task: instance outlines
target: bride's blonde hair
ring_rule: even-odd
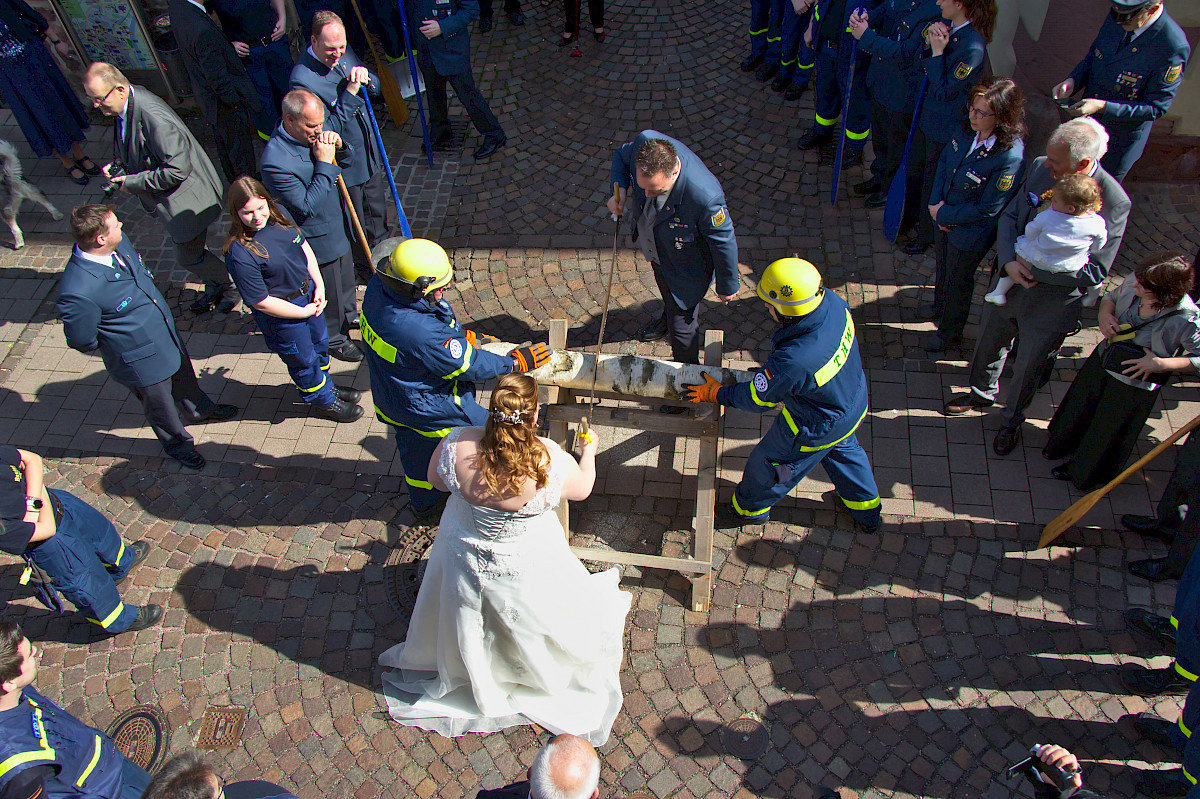
[[[509,497],[521,492],[523,482],[527,479],[535,480],[538,490],[546,485],[548,479],[549,453],[532,426],[538,403],[538,383],[523,372],[501,376],[492,393],[488,419],[479,446],[479,470],[490,492],[497,497]]]

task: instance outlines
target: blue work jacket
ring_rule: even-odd
[[[1008,150],[997,150],[997,145],[977,148],[968,154],[975,134],[972,130],[955,136],[941,153],[928,205],[944,202],[934,223],[949,228],[947,235],[951,244],[960,250],[977,251],[988,250],[995,239],[999,215],[1020,185],[1023,172],[1023,142],[1018,139]]]
[[[936,0],[886,0],[879,7],[869,13],[869,26],[859,41],[860,49],[870,54],[871,60],[866,79],[873,100],[889,110],[909,114],[913,114],[922,75],[920,57],[923,50],[927,50],[924,33],[928,26],[942,18]]]
[[[380,81],[377,74],[370,70],[370,84],[354,95],[344,90],[349,80],[346,76],[353,67],[365,65],[352,49],[348,48],[337,64],[336,70],[327,67],[309,52],[303,53],[291,72],[290,88],[305,88],[322,100],[326,108],[325,129],[337,132],[358,156],[343,166],[343,178],[348,186],[357,186],[366,182],[374,172],[383,166],[367,112],[365,93],[374,98],[381,97]]]

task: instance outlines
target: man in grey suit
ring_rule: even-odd
[[[1064,123],[1050,136],[1044,157],[1036,159],[1027,173],[1024,183],[1001,216],[996,244],[998,264],[1018,284],[1009,291],[1006,305],[985,304],[979,336],[971,362],[971,393],[953,396],[943,409],[946,415],[957,415],[994,404],[1007,356],[1018,339],[1019,345],[1000,430],[992,443],[997,455],[1007,456],[1019,442],[1024,412],[1051,372],[1064,339],[1079,329],[1083,297],[1088,286],[1105,281],[1123,237],[1131,202],[1119,183],[1099,165],[1107,149],[1108,134],[1096,120],[1085,118]],[[1107,225],[1108,241],[1079,275],[1031,269],[1016,261],[1015,242],[1041,206],[1050,201],[1041,198],[1060,176],[1077,173],[1090,175],[1101,185],[1102,205],[1099,213]]]
[[[365,357],[348,335],[357,314],[353,262],[336,179],[358,154],[336,132],[324,130],[325,110],[321,100],[307,90],[297,88],[286,95],[282,104],[282,120],[264,150],[261,167],[264,185],[292,217],[303,233],[320,267],[328,301],[324,316],[327,326],[330,356],[355,363]]]
[[[259,99],[256,89],[231,43],[205,10],[202,3],[192,0],[168,0],[171,28],[193,86],[194,96],[213,133],[222,169],[228,182],[242,175],[258,176],[254,149],[255,129],[251,116],[259,110]]]
[[[114,117],[114,161],[102,167],[106,179],[138,197],[145,211],[160,218],[175,245],[178,264],[205,280],[205,292],[190,307],[195,314],[205,313],[215,307],[227,312],[237,301],[223,297],[232,284],[222,260],[204,247],[208,226],[220,217],[223,192],[221,180],[203,148],[180,119],[162,100],[142,86],[133,87],[119,70],[105,62],[94,62],[84,74],[83,87],[88,99],[106,115]],[[113,166],[118,164],[125,174],[114,174]]]

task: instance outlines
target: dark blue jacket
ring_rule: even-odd
[[[929,81],[924,100],[918,126],[927,139],[944,144],[963,131],[967,113],[967,95],[978,79],[986,56],[986,39],[968,23],[952,34],[942,56],[927,55],[920,63]]]
[[[420,66],[425,69],[432,69],[439,75],[446,76],[455,75],[470,71],[470,23],[479,16],[479,6],[476,0],[406,0],[406,5],[411,42]],[[441,35],[428,40],[419,30],[424,21],[436,19],[441,27]]]
[[[873,100],[889,110],[911,114],[914,110],[922,74],[920,60],[921,52],[928,49],[923,34],[929,25],[941,19],[941,13],[936,0],[887,0],[869,14],[870,27],[864,32],[859,42],[860,49],[872,55],[866,79]]]
[[[626,205],[636,241],[637,221],[645,207],[646,193],[636,182],[635,158],[643,143],[651,139],[665,139],[674,145],[681,163],[681,172],[654,224],[654,233],[663,277],[675,301],[683,308],[695,307],[707,292],[715,276],[717,292],[722,295],[734,295],[740,286],[736,237],[721,185],[695,153],[677,140],[653,130],[644,130],[631,142],[621,146],[614,154],[608,186],[616,183],[629,191]]]
[[[63,271],[56,302],[67,343],[71,348],[87,353],[98,350],[111,377],[126,387],[145,387],[172,377],[180,368],[182,347],[169,306],[155,285],[142,260],[126,238],[117,246],[117,253],[129,268],[109,268],[83,257],[79,250],[74,250]]]
[[[995,239],[999,215],[1021,184],[1023,169],[1023,142],[1018,139],[1010,149],[997,151],[996,144],[989,148],[979,148],[967,155],[976,133],[969,131],[955,136],[941,153],[928,205],[945,202],[934,224],[949,227],[948,241],[960,250],[981,251],[990,248]]]
[[[119,799],[122,792],[122,769],[125,758],[112,741],[102,732],[85,724],[42,695],[31,686],[23,688],[16,708],[0,712],[0,778],[0,791],[19,773],[31,767],[57,766],[57,773],[45,783],[47,799]]]
[[[451,308],[445,301],[414,300],[394,293],[376,275],[368,284],[363,300],[360,326],[370,373],[372,395],[378,419],[389,424],[403,426],[437,437],[444,436],[451,428],[475,424],[461,407],[464,400],[474,402],[474,382],[509,373],[513,370],[513,359],[472,347],[466,340]]]
[[[350,251],[350,241],[347,235],[340,196],[335,178],[355,156],[353,149],[345,146],[337,152],[336,161],[342,166],[316,161],[308,144],[295,141],[283,129],[281,124],[273,133],[263,152],[260,169],[265,186],[299,226],[320,264],[332,262]]]
[[[1150,125],[1168,110],[1180,85],[1190,50],[1185,34],[1177,23],[1165,11],[1123,51],[1119,46],[1125,34],[1124,29],[1110,18],[1106,19],[1083,60],[1074,68],[1069,77],[1074,79],[1077,93],[1083,91],[1081,96],[1106,100],[1106,109],[1097,117],[1113,137],[1109,148],[1126,146],[1131,139],[1148,135]]]
[[[831,290],[826,290],[817,308],[794,323],[782,326],[772,337],[773,350],[764,367],[751,381],[723,387],[717,391],[717,402],[751,412],[763,413],[777,406],[790,430],[802,443],[802,449],[823,449],[849,436],[860,424],[868,411],[868,389],[856,341],[854,325],[848,305]]]
[[[319,97],[326,106],[325,129],[336,131],[358,156],[343,168],[343,178],[348,186],[362,185],[382,164],[368,116],[362,89],[355,95],[344,91],[349,79],[345,77],[353,66],[366,66],[351,48],[348,48],[333,71],[307,51],[303,53],[291,72],[290,88],[304,88]],[[370,72],[370,84],[366,90],[372,98],[381,97],[380,80],[376,73]]]
[[[849,19],[856,10],[862,9],[873,15],[881,4],[881,0],[848,0],[846,4],[841,27],[843,33],[839,41],[837,65],[837,74],[843,76],[847,74],[850,65],[852,52],[855,53],[856,69],[856,80],[862,80],[870,58],[867,53],[856,48],[853,36],[849,34]],[[827,13],[831,0],[818,0],[813,7],[812,24],[814,33],[813,38],[813,48],[819,47],[818,36],[822,17]]]

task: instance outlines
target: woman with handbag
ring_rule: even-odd
[[[1200,310],[1187,294],[1193,283],[1192,265],[1179,253],[1165,252],[1146,258],[1120,287],[1106,295],[1099,307],[1099,330],[1105,338],[1089,356],[1049,423],[1049,438],[1042,454],[1048,459],[1069,458],[1051,471],[1054,478],[1071,481],[1084,492],[1108,482],[1123,469],[1162,387],[1172,372],[1196,373],[1200,368]]]

